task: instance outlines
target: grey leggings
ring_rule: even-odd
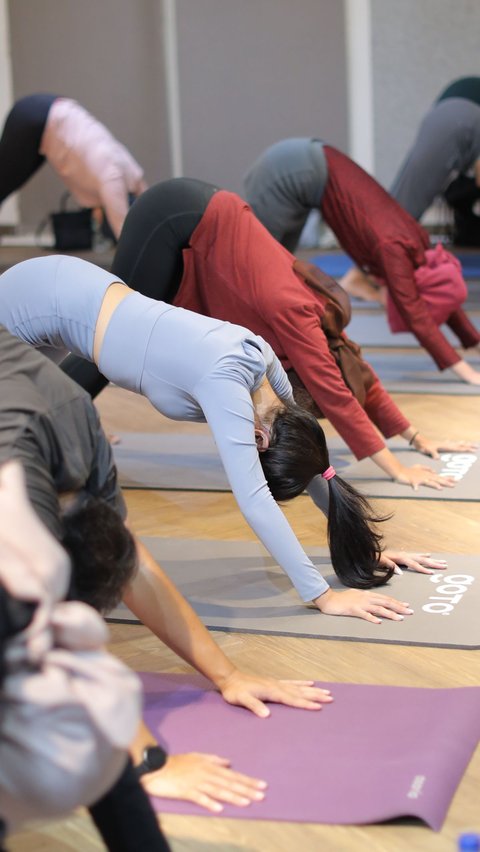
[[[442,194],[457,175],[466,172],[480,155],[480,106],[463,98],[449,98],[436,103],[423,119],[415,141],[391,187],[390,192],[400,205],[415,218],[419,219],[437,195]]]

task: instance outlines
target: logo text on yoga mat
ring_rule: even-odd
[[[429,602],[422,607],[423,611],[433,614],[448,615],[452,612],[456,604],[460,602],[464,594],[473,583],[475,579],[473,575],[459,574],[453,575],[434,575],[429,578],[433,584],[443,583],[435,588],[435,593],[429,597]]]
[[[470,468],[477,460],[477,456],[471,453],[445,453],[440,456],[443,466],[439,473],[441,476],[448,476],[457,481],[461,480],[468,472]]]
[[[426,776],[422,775],[416,775],[413,780],[407,796],[410,799],[418,799],[421,794],[426,780]]]

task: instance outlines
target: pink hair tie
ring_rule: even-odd
[[[321,474],[324,479],[328,481],[336,475],[336,472],[333,466],[330,465],[325,471]]]

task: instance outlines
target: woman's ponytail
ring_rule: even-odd
[[[364,589],[385,584],[393,574],[393,570],[379,564],[382,537],[374,526],[388,518],[375,515],[367,499],[334,472],[331,467],[324,432],[315,417],[295,404],[288,404],[278,413],[273,421],[268,449],[259,454],[264,473],[274,499],[281,501],[287,501],[303,492],[315,476],[327,474],[329,491],[328,538],[333,568],[340,579],[346,586]]]
[[[393,569],[380,565],[378,560],[382,549],[382,535],[375,529],[374,525],[388,518],[375,516],[367,499],[348,483],[336,474],[329,481],[328,541],[334,570],[344,585],[362,589],[381,585],[388,581],[393,573]]]

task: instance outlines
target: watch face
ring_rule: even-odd
[[[156,746],[150,746],[144,750],[143,760],[144,764],[148,767],[148,771],[154,771],[160,769],[165,764],[168,754],[158,745]]]

